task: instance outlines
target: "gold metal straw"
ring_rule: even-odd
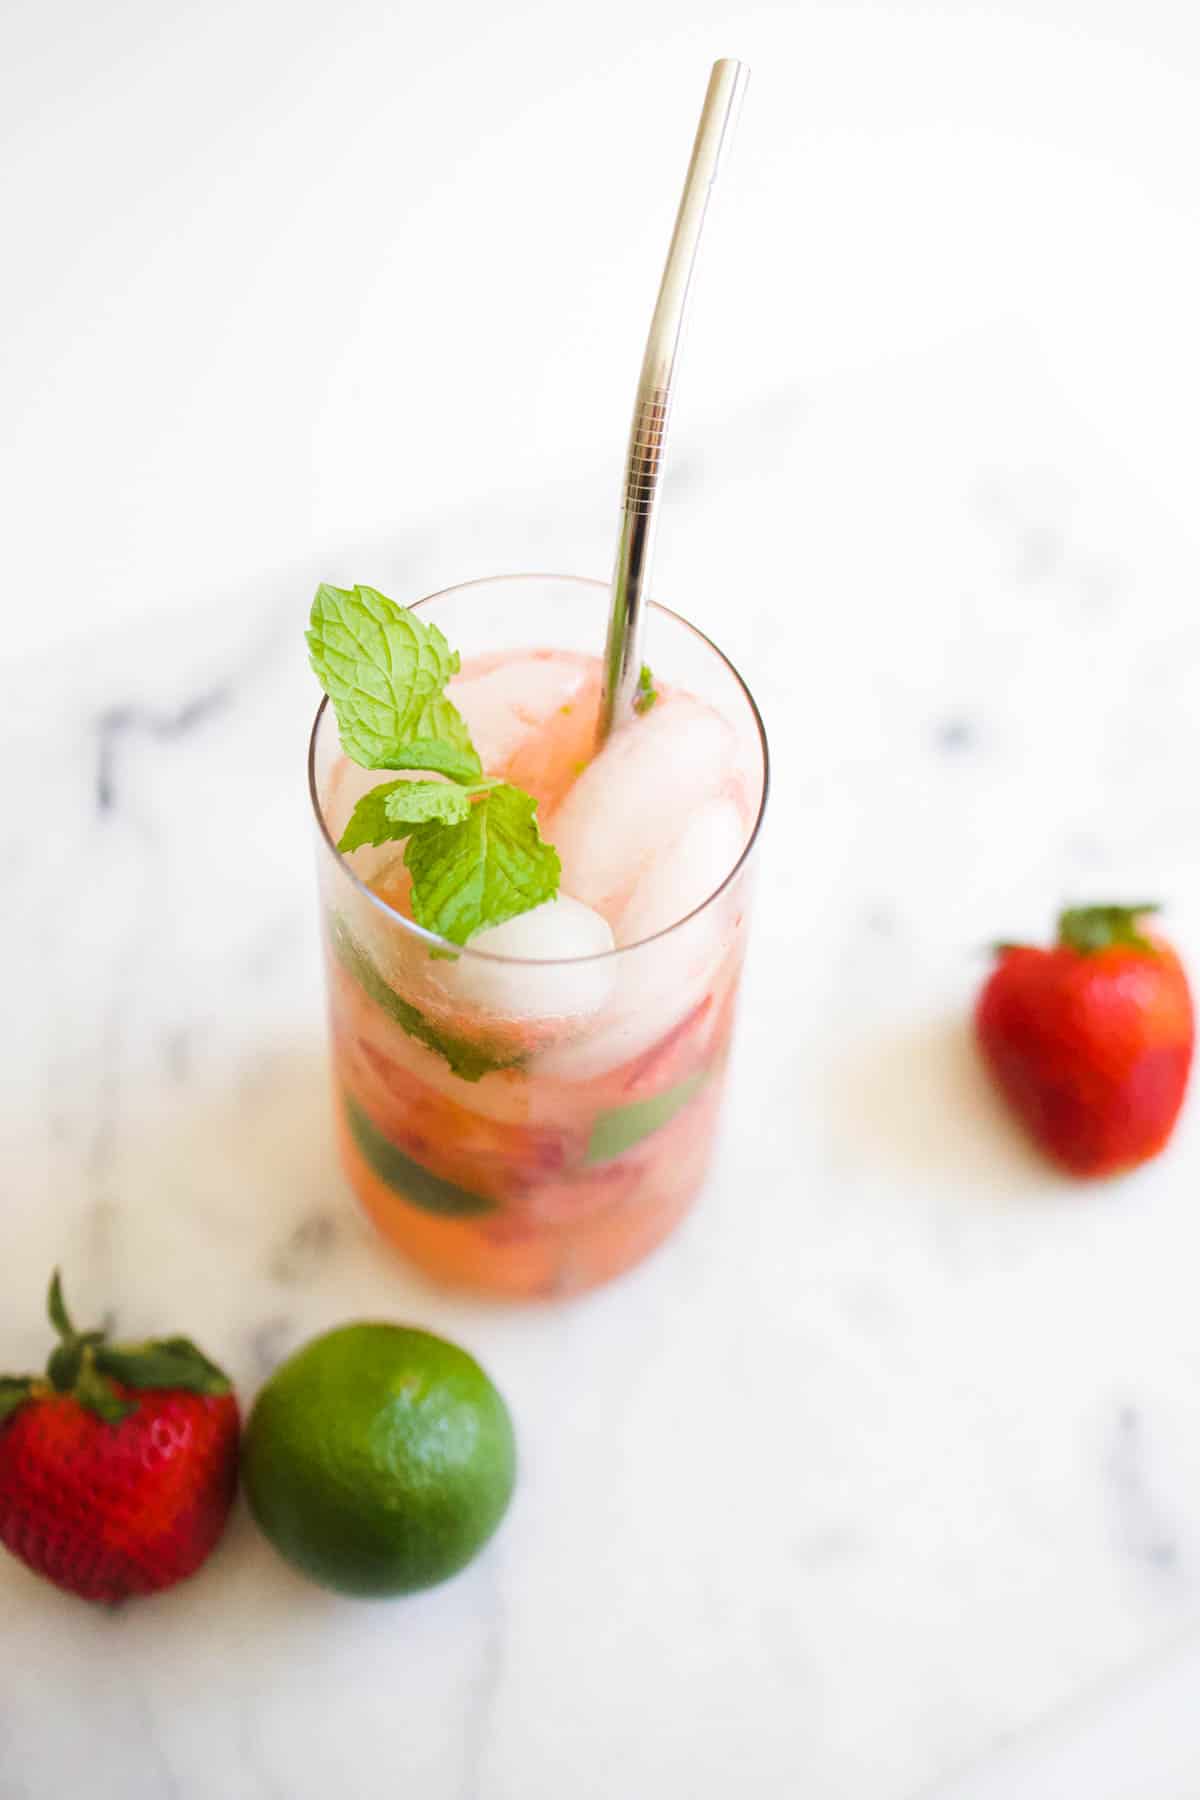
[[[709,199],[749,76],[748,66],[733,59],[720,59],[713,66],[642,363],[628,449],[621,518],[605,654],[603,695],[598,737],[599,744],[631,713],[641,666],[641,618],[652,558],[658,495],[672,395],[672,379],[691,282]]]

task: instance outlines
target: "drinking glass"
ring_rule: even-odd
[[[341,856],[335,847],[358,795],[395,775],[347,763],[328,701],[318,709],[308,754],[328,988],[336,1127],[342,1163],[357,1199],[383,1236],[436,1279],[484,1292],[522,1297],[573,1294],[628,1270],[662,1242],[687,1212],[705,1179],[718,1121],[749,923],[753,862],[768,786],[767,744],[757,706],[740,676],[712,642],[670,609],[651,603],[646,615],[646,655],[657,682],[697,697],[733,727],[741,794],[749,797],[744,846],[703,899],[645,940],[591,956],[539,961],[449,945],[418,926],[367,884],[380,851]],[[595,652],[603,641],[610,591],[604,583],[558,575],[514,575],[469,582],[416,603],[466,660],[524,651]]]

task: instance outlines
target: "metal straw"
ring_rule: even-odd
[[[672,396],[671,385],[690,286],[709,198],[749,75],[748,67],[734,59],[720,59],[713,66],[642,363],[628,449],[621,517],[605,653],[603,694],[598,737],[599,744],[631,713],[641,666],[641,616],[652,556],[659,486]]]

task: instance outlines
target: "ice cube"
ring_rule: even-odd
[[[475,746],[487,771],[499,769],[564,706],[572,706],[589,677],[588,660],[564,654],[531,653],[507,657],[497,666],[479,674],[465,673],[452,680],[447,691],[466,721]]]
[[[330,775],[322,805],[323,818],[335,846],[345,829],[359,800],[376,787],[399,778],[394,770],[366,770],[344,756],[339,758]],[[346,861],[361,881],[375,883],[394,866],[402,869],[403,844],[393,842],[378,847],[364,846],[348,855]]]
[[[470,669],[449,690],[467,720],[488,774],[501,776],[533,796],[543,823],[593,751],[600,698],[600,678],[598,660],[566,653],[542,652],[513,656],[497,666],[473,675]]]
[[[546,828],[563,861],[563,887],[615,922],[630,904],[640,879],[654,860],[679,834],[681,824],[700,806],[721,794],[736,778],[738,748],[735,732],[719,714],[686,694],[666,695],[651,712],[618,730],[579,777]]]
[[[681,834],[664,850],[654,855],[644,868],[613,929],[618,945],[636,944],[684,918],[717,891],[738,860],[749,835],[743,813],[731,798],[711,800],[689,817]]]
[[[364,795],[383,782],[397,779],[395,773],[387,770],[370,770],[363,768],[346,757],[340,756],[332,769],[323,799],[323,815],[330,834],[336,843],[343,832],[358,802]]]
[[[576,1021],[600,1010],[609,998],[616,978],[612,960],[604,955],[614,947],[613,932],[602,916],[572,897],[564,894],[473,937],[466,953],[453,963],[441,963],[441,983],[449,1000],[507,1020],[523,1022]],[[532,960],[496,961],[470,954],[481,950],[497,957]]]
[[[615,986],[608,1004],[585,1029],[538,1053],[532,1070],[566,1081],[583,1081],[613,1071],[662,1040],[713,992],[720,978],[725,945],[714,921],[705,916],[654,944],[611,959],[617,965]]]
[[[722,984],[744,902],[735,891],[704,905],[727,878],[744,846],[749,831],[742,811],[731,798],[711,800],[692,816],[667,849],[655,856],[644,870],[617,922],[616,985],[604,1012],[568,1042],[548,1047],[536,1060],[535,1069],[567,1081],[585,1080],[622,1065],[664,1038]]]

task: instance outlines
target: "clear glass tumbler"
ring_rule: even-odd
[[[709,892],[644,940],[586,957],[536,961],[445,945],[387,902],[376,850],[342,857],[334,847],[359,794],[392,774],[364,771],[343,758],[332,709],[323,702],[312,732],[309,761],[330,1011],[335,1111],[341,1158],[358,1200],[385,1238],[437,1279],[486,1292],[524,1297],[566,1295],[603,1282],[635,1264],[663,1240],[687,1211],[704,1180],[717,1123],[748,929],[752,864],[767,794],[767,745],[757,707],[739,675],[711,642],[676,614],[652,604],[646,617],[646,655],[656,680],[713,708],[732,729],[744,814],[744,844]],[[596,654],[603,642],[610,591],[604,583],[557,575],[517,575],[470,582],[417,603],[469,665],[518,652]]]

